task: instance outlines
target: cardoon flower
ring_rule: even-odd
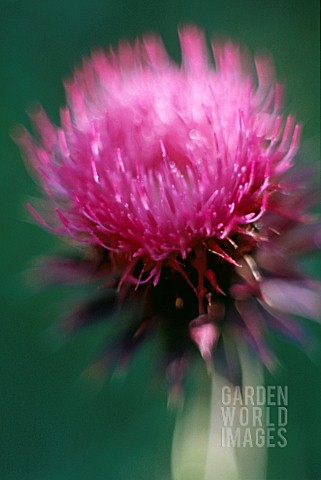
[[[230,379],[237,381],[239,371],[235,343],[246,341],[268,367],[274,359],[264,340],[268,329],[276,329],[299,343],[305,342],[305,334],[288,314],[318,318],[320,310],[319,284],[305,277],[295,265],[294,256],[321,245],[320,227],[308,212],[315,199],[306,186],[308,179],[293,166],[299,148],[300,127],[292,116],[282,117],[282,89],[275,81],[271,59],[257,57],[253,63],[249,54],[231,43],[212,45],[214,63],[210,58],[203,34],[191,27],[179,33],[183,62],[180,67],[169,59],[160,40],[148,36],[132,45],[121,43],[117,53],[97,51],[76,70],[73,77],[65,82],[67,105],[61,111],[61,127],[53,125],[42,110],[32,116],[38,135],[35,140],[26,132],[19,138],[19,143],[43,190],[47,200],[39,207],[28,207],[40,225],[82,247],[80,258],[56,258],[47,262],[47,277],[58,282],[86,281],[95,280],[100,284],[99,297],[71,312],[66,325],[72,330],[89,324],[99,317],[105,319],[116,309],[128,309],[133,317],[130,330],[104,352],[103,360],[123,363],[152,329],[159,327],[164,338],[168,376],[174,387],[180,383],[196,345],[208,366],[214,361]]]

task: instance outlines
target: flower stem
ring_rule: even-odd
[[[193,386],[193,392],[186,402],[184,409],[178,415],[173,439],[172,454],[172,480],[265,480],[266,449],[258,447],[254,444],[250,446],[241,445],[237,446],[228,445],[224,433],[226,425],[226,416],[224,424],[222,409],[236,408],[236,419],[241,406],[233,404],[233,394],[239,387],[230,384],[216,372],[212,371],[209,377],[204,371],[196,371],[197,384]],[[244,385],[256,386],[262,384],[261,371],[256,363],[249,358],[246,352],[240,350],[240,356]],[[231,400],[223,402],[223,387],[227,387],[231,393]],[[236,420],[230,428],[233,436],[240,423]],[[250,422],[248,427],[254,439],[255,437],[253,427]],[[248,406],[250,414],[252,406]]]

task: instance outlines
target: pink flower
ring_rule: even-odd
[[[91,261],[58,260],[51,263],[51,276],[84,273],[85,277],[100,278],[117,292],[108,305],[122,305],[128,299],[139,305],[140,319],[118,350],[123,358],[153,324],[159,323],[174,341],[170,354],[176,359],[169,370],[179,378],[193,339],[207,363],[211,362],[214,349],[220,350],[220,339],[231,330],[240,332],[266,363],[270,363],[272,356],[263,342],[267,322],[297,338],[301,336],[300,330],[284,313],[294,305],[285,305],[295,299],[297,314],[314,316],[320,305],[317,285],[301,278],[288,256],[295,254],[295,246],[320,247],[320,229],[305,212],[311,197],[291,172],[299,143],[300,127],[292,116],[284,118],[281,113],[281,87],[275,82],[273,66],[269,58],[257,58],[253,64],[249,54],[231,43],[212,45],[215,67],[210,59],[203,34],[195,28],[181,30],[182,65],[178,66],[169,59],[160,40],[153,37],[146,37],[132,45],[122,42],[117,53],[96,52],[76,70],[73,78],[65,82],[68,107],[61,109],[61,127],[54,126],[41,109],[32,118],[39,134],[35,141],[27,132],[18,140],[27,159],[31,164],[47,198],[42,210],[30,209],[37,220],[55,233],[69,238],[94,252]],[[68,321],[77,325],[88,322],[96,307],[77,309]],[[311,235],[305,235],[308,221]]]

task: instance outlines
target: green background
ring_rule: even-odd
[[[166,0],[149,2],[140,0],[2,0],[0,4],[1,126],[1,234],[2,248],[1,301],[0,480],[58,480],[62,479],[165,480],[170,478],[170,460],[171,438],[176,416],[167,411],[166,382],[155,382],[151,375],[152,363],[157,360],[157,343],[148,344],[132,364],[126,377],[115,375],[105,381],[88,380],[84,372],[108,332],[104,327],[83,333],[65,342],[52,328],[69,293],[62,289],[35,291],[24,284],[24,272],[33,256],[57,251],[58,240],[29,222],[22,203],[38,190],[25,170],[17,148],[10,137],[10,130],[17,124],[29,125],[25,110],[38,100],[54,120],[58,120],[58,108],[65,102],[61,79],[71,74],[74,65],[94,47],[114,45],[122,38],[132,39],[143,32],[155,31],[161,34],[170,53],[179,60],[177,25],[192,22],[204,28],[208,34],[223,34],[246,43],[252,51],[266,49],[273,53],[279,78],[287,83],[287,99],[289,111],[295,111],[304,125],[303,144],[309,161],[317,161],[319,126],[319,2],[312,0],[298,1]],[[289,410],[288,447],[284,449],[271,449],[269,453],[268,479],[315,480],[321,478],[321,416],[320,409],[321,375],[320,346],[312,360],[276,338],[275,347],[283,366],[277,377],[265,376],[268,383],[289,385]],[[305,260],[305,267],[320,278],[320,254]],[[311,332],[321,342],[320,328],[312,325]]]

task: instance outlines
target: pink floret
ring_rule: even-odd
[[[27,133],[21,137],[20,142],[28,160],[36,171],[49,201],[44,212],[37,213],[30,207],[38,220],[57,233],[72,238],[81,243],[99,245],[113,252],[124,254],[135,263],[141,257],[153,263],[153,276],[157,271],[156,264],[178,256],[184,258],[200,242],[227,239],[232,233],[245,231],[247,226],[257,221],[268,208],[269,195],[277,188],[280,175],[289,169],[298,145],[300,128],[292,117],[283,120],[280,114],[280,86],[275,83],[273,66],[268,58],[257,58],[254,64],[247,53],[230,43],[221,46],[213,43],[214,63],[210,58],[203,34],[194,28],[181,30],[179,37],[182,51],[182,66],[172,63],[159,38],[147,37],[131,46],[126,43],[120,45],[117,53],[97,51],[76,70],[73,78],[65,82],[68,107],[61,109],[61,127],[54,126],[41,109],[32,117],[39,135],[36,141]]]

